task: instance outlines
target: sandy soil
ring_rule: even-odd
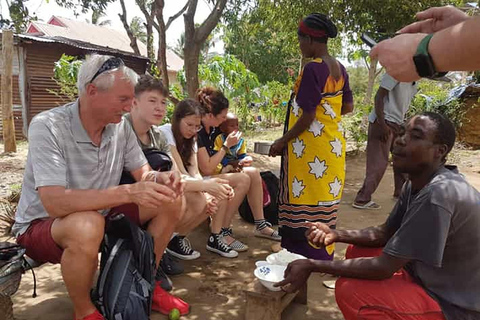
[[[194,247],[203,255],[197,260],[185,263],[185,273],[172,278],[174,285],[173,293],[183,298],[191,304],[191,313],[182,319],[226,319],[231,320],[244,319],[244,290],[254,279],[253,273],[255,261],[264,259],[271,251],[271,241],[253,237],[253,227],[236,217],[234,221],[234,231],[237,237],[249,245],[251,250],[234,259],[221,258],[205,251],[205,247],[208,231],[206,225],[202,225],[189,236]],[[38,298],[32,298],[33,280],[31,273],[25,273],[20,288],[13,298],[16,319],[72,319],[72,306],[61,278],[59,265],[46,264],[36,269]],[[364,154],[347,157],[347,175],[343,199],[340,207],[338,224],[339,228],[359,228],[383,222],[394,204],[392,197],[393,187],[392,170],[388,170],[374,198],[383,208],[377,211],[360,211],[350,207],[356,192],[360,188],[363,181],[365,162]],[[335,303],[333,290],[327,289],[320,284],[331,277],[314,275],[309,279],[308,306],[292,304],[284,311],[282,319],[343,319]],[[21,144],[17,155],[0,154],[0,197],[7,195],[11,184],[20,184],[24,167],[26,151],[26,144]],[[477,161],[480,152],[454,150],[452,161],[458,164],[472,184],[480,189],[480,166]],[[264,170],[278,171],[280,159],[273,159],[263,156],[255,156],[256,165]],[[342,258],[346,246],[340,244],[337,248],[337,258]],[[154,312],[152,320],[168,318]]]

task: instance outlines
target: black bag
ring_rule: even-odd
[[[173,164],[171,159],[168,154],[159,150],[156,148],[149,148],[144,150],[143,151],[145,156],[149,164],[153,170],[158,171],[167,171],[171,170]],[[123,171],[121,179],[120,184],[131,184],[136,182],[132,175],[127,171]]]
[[[92,299],[106,320],[148,320],[150,315],[154,283],[155,259],[153,238],[148,233],[129,221],[122,213],[108,219],[107,228],[102,246],[101,255],[100,273],[98,279],[97,284],[92,293]]]
[[[268,193],[270,196],[270,202],[266,205],[264,205],[264,213],[265,219],[273,225],[278,225],[278,204],[277,199],[279,191],[279,179],[270,171],[260,172],[260,174],[267,187]],[[246,221],[250,223],[254,223],[254,218],[251,211],[247,198],[245,198],[239,208],[239,212],[241,217]]]

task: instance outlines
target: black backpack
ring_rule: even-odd
[[[264,213],[265,219],[273,225],[278,225],[278,204],[277,199],[279,191],[279,179],[270,171],[265,171],[260,173],[261,176],[267,188],[268,192],[270,196],[270,202],[266,205],[264,205]],[[239,208],[239,212],[241,217],[246,221],[250,223],[254,223],[254,218],[251,211],[247,198],[245,198]]]
[[[100,273],[98,279],[97,284],[92,293],[92,299],[106,320],[148,320],[150,315],[154,284],[155,260],[153,237],[144,230],[132,223],[121,213],[107,220],[107,228],[102,246],[101,255]]]
[[[171,159],[167,153],[163,152],[156,148],[149,148],[144,150],[143,151],[145,156],[149,164],[153,170],[160,171],[167,171],[171,170],[173,163]],[[127,171],[123,171],[120,183],[118,184],[130,184],[135,183],[135,180],[131,174]]]

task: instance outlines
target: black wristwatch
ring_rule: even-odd
[[[430,41],[434,34],[429,34],[421,40],[417,48],[417,50],[413,58],[414,63],[416,68],[416,70],[420,77],[431,78],[439,78],[445,76],[448,72],[437,72],[434,64],[433,60],[428,51],[428,46]]]

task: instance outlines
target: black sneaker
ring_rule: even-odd
[[[221,236],[222,235],[216,234],[211,234],[209,237],[206,247],[207,250],[218,254],[224,257],[230,258],[234,258],[238,256],[238,252],[234,250],[229,246],[222,241]]]
[[[171,275],[171,276],[180,274],[184,272],[184,268],[180,261],[179,261],[166,251],[165,251],[160,262],[160,265],[162,269],[167,275]]]
[[[192,260],[196,259],[200,257],[200,253],[192,249],[191,245],[188,239],[183,236],[175,235],[170,241],[167,247],[166,251],[173,256],[179,259],[186,260]]]
[[[169,278],[164,271],[161,266],[157,268],[157,271],[155,276],[155,280],[159,283],[160,287],[166,291],[171,291],[173,286],[172,282]]]

